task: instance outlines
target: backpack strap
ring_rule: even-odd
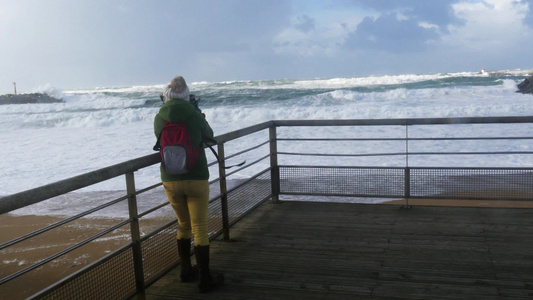
[[[209,147],[209,148],[212,152],[216,158],[217,162],[220,163],[221,161],[218,155],[214,149],[213,148],[211,144],[215,145],[219,144],[218,143],[215,139],[204,136],[203,137],[203,143]],[[207,143],[208,142],[210,143]]]
[[[213,148],[211,144],[216,145],[219,143],[215,140],[211,138],[207,137],[204,136],[203,139],[208,142],[211,143],[209,144],[205,142],[204,142],[210,149],[216,158],[217,162],[220,163],[221,161],[218,155],[214,149]],[[242,161],[241,163],[229,166],[225,166],[224,169],[229,169],[233,167],[236,167],[244,165],[246,162],[247,161]]]
[[[165,128],[165,127],[169,122],[165,120],[164,121],[164,125],[159,135],[158,136],[156,143],[153,147],[154,152],[155,151],[159,151],[161,150],[161,146],[160,141],[161,143],[161,138],[163,131]]]
[[[161,139],[162,132],[161,132],[158,137],[156,143],[153,147],[153,150],[156,151],[160,151],[161,147],[160,143]]]

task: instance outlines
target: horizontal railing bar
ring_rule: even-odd
[[[133,195],[139,195],[143,193],[156,188],[163,185],[163,184],[164,183],[160,182],[156,184],[154,184],[152,185],[142,189],[137,190]]]
[[[497,155],[510,154],[520,155],[527,154],[533,154],[533,151],[496,151],[492,152],[413,152],[409,152],[409,155],[489,155],[493,154]]]
[[[220,181],[220,178],[216,178],[214,179],[210,181],[209,180],[209,185],[211,185],[215,183]]]
[[[102,209],[118,203],[127,199],[129,196],[124,196],[119,198],[118,198],[109,202],[99,206],[83,212],[79,214],[58,222],[48,226],[41,229],[25,235],[0,245],[0,250],[8,247],[28,239],[48,231],[71,222],[80,218],[86,216],[95,212]]]
[[[307,193],[287,192],[280,192],[280,195],[291,195],[318,196],[323,196],[344,197],[354,197],[383,198],[404,198],[404,195],[388,195],[366,194],[351,194],[329,193],[311,193],[305,192]]]
[[[260,144],[250,148],[226,157],[225,160],[226,161],[230,159],[231,158],[235,157],[244,153],[258,148],[269,143],[271,141],[267,141]],[[262,159],[263,159],[266,157],[271,156],[269,154],[264,157],[260,159],[257,161],[253,162],[242,168],[235,171],[239,171],[256,163]],[[212,184],[217,182],[220,181],[220,178],[217,178],[209,182],[209,184]],[[226,178],[227,177],[232,174],[237,172],[233,172],[226,174]],[[216,164],[217,163],[216,161],[212,164]]]
[[[281,192],[280,195],[317,196],[345,197],[366,198],[399,198],[390,201],[406,199],[404,195],[388,195],[366,194],[350,194],[328,193],[313,193]],[[444,196],[429,195],[425,196],[409,196],[410,199],[414,198],[419,199],[433,199],[444,200],[448,199],[453,200],[477,200],[510,201],[528,201],[533,200],[533,198],[516,198],[494,197],[477,197]]]
[[[410,196],[410,198],[415,199],[424,199],[453,200],[483,200],[504,201],[528,201],[533,200],[533,198],[507,198],[499,196],[497,197],[489,197],[477,196],[473,197],[473,196],[469,197],[465,196],[461,197],[462,196],[445,196],[431,195],[428,195],[424,196]]]
[[[405,155],[407,154],[403,152],[397,153],[384,153],[362,154],[334,154],[312,153],[307,153],[287,152],[278,152],[278,155],[283,155],[304,156],[312,156],[333,157],[356,157],[377,156],[390,156]],[[411,153],[408,154],[411,155]]]
[[[268,121],[263,123],[262,123],[248,127],[238,130],[217,136],[216,135],[215,140],[219,143],[223,143],[254,133],[271,127],[274,126],[274,121]]]
[[[135,195],[139,195],[143,193],[156,188],[163,185],[162,181],[158,183],[139,190],[138,190],[133,194]],[[138,218],[140,218],[160,208],[169,204],[169,202],[167,202],[153,208],[138,214]]]
[[[407,139],[403,138],[278,138],[275,140],[280,141],[404,141]]]
[[[267,141],[260,144],[250,148],[246,149],[234,154],[225,157],[225,161],[226,161],[232,158],[250,151],[261,147],[269,143],[269,141]],[[219,162],[215,160],[214,162],[208,164],[208,168],[209,167],[218,163]]]
[[[334,154],[312,153],[283,152],[278,152],[278,155],[308,156],[313,156],[336,157],[357,157],[380,156],[399,156],[408,155],[404,152],[394,153],[383,153],[361,154]],[[519,155],[528,154],[533,154],[533,151],[517,151],[505,152],[499,151],[501,152],[409,152],[408,154],[409,156],[418,155],[493,155],[502,155],[515,154]]]
[[[225,177],[227,178],[232,175],[240,171],[250,167],[264,159],[271,156],[269,155],[271,154],[266,154],[268,155],[263,156],[256,160],[251,162],[251,163],[245,165],[240,168],[226,174]]]
[[[306,165],[284,165],[280,164],[278,168],[327,168],[336,169],[340,168],[351,169],[391,169],[404,170],[407,168],[405,167],[396,167],[392,166],[388,167],[380,166],[335,166],[327,165],[329,166]],[[408,167],[412,170],[414,168]]]
[[[157,206],[147,210],[139,214],[138,213],[138,218],[141,218],[161,208],[165,206],[170,205],[170,202],[167,201],[167,202],[157,205]]]
[[[533,139],[533,137],[453,137],[431,138],[413,138],[409,137],[408,139],[404,138],[277,138],[277,141],[407,141],[405,140],[414,141],[428,141],[451,140],[526,140]]]
[[[49,262],[83,246],[111,232],[130,223],[133,220],[128,219],[101,232],[77,244],[70,247],[36,263],[26,268],[0,279],[0,285],[11,280],[16,278],[41,266]]]
[[[157,163],[161,161],[160,155],[157,153],[149,155],[87,173],[29,190],[6,196],[0,199],[0,214],[3,214],[33,204],[76,190],[134,171]]]
[[[146,234],[141,237],[141,242],[143,242],[148,239],[157,234],[163,230],[173,225],[178,222],[177,218],[175,218],[175,219],[165,224],[151,232]]]
[[[348,126],[393,125],[405,126],[406,125],[427,125],[450,124],[471,124],[494,123],[533,123],[533,116],[509,116],[507,117],[477,117],[455,118],[410,118],[388,119],[359,119],[313,120],[274,120],[274,126],[278,127],[285,126]]]
[[[266,141],[257,145],[241,151],[231,155],[225,157],[225,161],[227,161],[227,160],[250,151],[253,150],[257,149],[269,143],[271,141]]]
[[[526,140],[533,139],[533,137],[460,137],[448,138],[442,137],[444,138],[409,138],[409,140]]]
[[[401,166],[403,167],[385,166],[327,166],[305,165],[279,165],[280,168],[323,168],[340,169],[338,168],[347,169],[388,169],[403,170],[407,169],[416,170],[436,170],[434,169],[443,170],[510,170],[514,171],[518,170],[525,171],[533,171],[533,168],[521,167],[414,167],[408,166],[410,167]]]

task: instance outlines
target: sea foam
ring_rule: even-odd
[[[200,106],[217,135],[269,120],[309,119],[359,119],[518,116],[533,115],[532,96],[515,93],[517,83],[521,81],[520,77],[482,75],[474,72],[446,74],[412,74],[389,76],[295,80],[288,79],[253,81],[193,82],[189,84],[192,93],[201,98]],[[155,136],[153,132],[153,119],[161,104],[158,96],[165,84],[149,86],[115,87],[61,91],[63,103],[43,104],[0,105],[0,144],[0,195],[5,195],[36,187],[152,153]],[[356,131],[352,129],[313,128],[311,136],[351,135],[368,136],[376,135],[399,136],[404,132],[381,127]],[[468,159],[472,165],[523,166],[532,164],[530,159],[512,157],[506,160],[496,160],[481,157]],[[357,159],[353,164],[387,166],[397,166],[403,163],[402,159]],[[158,181],[159,174],[155,166],[148,170],[141,170],[138,178],[140,186],[146,186]],[[461,162],[446,161],[438,157],[420,157],[412,160],[418,165],[462,165]],[[90,188],[94,190],[110,190],[123,188],[123,179],[118,179]],[[437,136],[446,136],[449,129],[437,126],[430,133]],[[500,126],[488,133],[508,134],[513,127]],[[293,128],[291,132],[280,130],[280,134],[302,136],[310,134]],[[527,126],[512,134],[530,135],[532,128]],[[350,152],[354,145],[338,147],[338,151]],[[236,144],[242,148],[263,140],[259,137],[245,145]],[[466,127],[458,133],[480,134]],[[439,149],[443,145],[427,145],[429,151]],[[255,170],[251,169],[240,176],[252,175]],[[522,147],[533,148],[532,143],[524,143]],[[307,158],[291,158],[303,163]],[[346,162],[331,160],[332,165]],[[211,174],[218,174],[214,168]]]

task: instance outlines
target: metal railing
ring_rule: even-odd
[[[280,181],[280,195],[371,197],[376,198],[403,198],[407,207],[409,199],[418,198],[430,199],[523,200],[533,200],[533,142],[531,117],[510,117],[500,118],[488,117],[484,118],[462,118],[358,120],[276,121],[276,128],[339,126],[364,127],[387,127],[386,134],[395,136],[378,136],[373,133],[361,136],[362,130],[352,134],[348,131],[341,132],[342,136],[332,137],[332,131],[326,132],[326,136],[318,136],[314,131],[307,137],[276,138],[278,142],[297,143],[303,145],[298,149],[289,151],[277,150],[277,156],[312,157],[308,164],[279,163]],[[349,142],[359,145],[370,142],[370,147],[356,147],[346,153],[339,153],[336,144]],[[330,145],[313,152],[308,145],[323,142]],[[320,162],[327,158],[339,158],[340,162]],[[360,163],[373,158],[375,164],[366,165]],[[510,158],[509,162],[514,164],[511,168],[502,158]],[[434,143],[432,152],[425,149]],[[436,166],[430,159],[443,163]],[[480,129],[491,126],[486,131]],[[433,127],[441,127],[436,132]],[[487,166],[496,162],[496,166]]]
[[[215,137],[221,162],[210,162],[210,169],[218,170],[218,177],[210,181],[211,195],[209,213],[210,239],[220,236],[230,241],[230,227],[260,204],[269,199],[276,203],[280,197],[314,196],[329,197],[333,196],[406,199],[415,198],[513,200],[533,200],[533,166],[506,167],[466,166],[419,166],[416,157],[445,157],[444,161],[457,156],[521,157],[521,161],[532,162],[533,137],[528,135],[533,127],[533,117],[520,117],[342,120],[306,120],[270,121]],[[178,263],[175,235],[177,224],[174,218],[154,227],[143,228],[143,222],[150,222],[153,213],[166,209],[170,213],[160,182],[137,190],[134,174],[138,171],[160,163],[160,157],[156,153],[27,191],[0,198],[0,215],[59,196],[71,197],[68,193],[120,176],[125,177],[125,189],[118,197],[103,201],[84,212],[63,218],[57,222],[2,243],[0,249],[2,254],[17,252],[17,247],[21,244],[121,203],[127,203],[127,217],[113,218],[114,224],[92,235],[26,267],[22,266],[15,271],[0,278],[0,288],[11,289],[22,283],[25,276],[77,251],[83,251],[83,247],[127,227],[128,239],[110,253],[99,258],[84,268],[80,268],[56,282],[46,282],[44,287],[25,297],[47,299],[96,298],[119,299],[137,296],[142,298],[145,288],[159,278]],[[513,126],[512,134],[500,135],[463,135],[472,132],[470,126],[488,127],[492,124]],[[481,150],[470,144],[466,148],[461,143],[486,143],[492,141],[514,141],[503,148]],[[226,172],[225,161],[245,158],[249,163],[236,170]],[[446,147],[429,146],[443,151],[416,151],[417,147],[428,148],[428,143],[445,143]],[[447,126],[445,136],[435,136],[436,131],[426,129],[435,126]],[[462,136],[451,136],[448,127],[467,126],[459,130]],[[162,198],[159,204],[146,207],[146,201]],[[139,204],[143,204],[143,211],[139,211]]]

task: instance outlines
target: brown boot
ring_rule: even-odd
[[[221,273],[214,276],[211,275],[209,268],[209,245],[205,246],[195,246],[195,255],[200,275],[199,289],[201,293],[209,292],[214,290],[224,282],[224,277]]]
[[[181,271],[180,278],[182,282],[189,282],[194,281],[198,279],[198,274],[199,274],[197,266],[192,266],[191,261],[191,239],[178,239],[177,241],[179,257],[180,259],[180,263]]]

